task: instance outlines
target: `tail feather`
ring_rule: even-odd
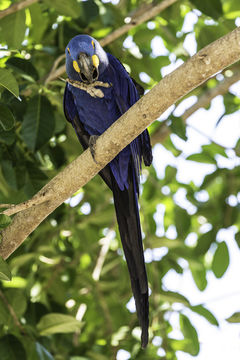
[[[112,187],[117,218],[122,244],[128,267],[130,276],[132,289],[135,301],[137,313],[142,332],[141,341],[142,347],[146,347],[148,342],[149,311],[148,292],[148,286],[147,275],[145,267],[140,223],[137,196],[137,186],[135,182],[135,173],[132,166],[130,164],[129,173],[129,188],[122,191],[119,188],[112,174]]]

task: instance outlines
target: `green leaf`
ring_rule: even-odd
[[[28,104],[27,109],[22,126],[22,134],[23,138],[29,149],[33,151],[37,150],[43,146],[50,139],[53,134],[55,126],[54,115],[52,107],[49,101],[46,97],[41,95],[37,95],[30,100]]]
[[[0,230],[8,226],[11,222],[11,218],[8,216],[4,214],[0,214]]]
[[[8,46],[10,48],[16,49],[20,48],[21,45],[24,39],[26,29],[25,18],[25,12],[26,11],[22,10],[16,12],[1,19],[0,38],[5,40],[4,41]]]
[[[228,321],[230,323],[240,323],[240,312],[236,312],[233,314],[228,318],[225,320]]]
[[[225,17],[229,19],[235,19],[240,16],[240,14],[239,1],[237,0],[228,0],[223,2],[224,17]]]
[[[1,164],[2,168],[2,172],[5,179],[7,183],[12,189],[17,190],[18,186],[17,185],[17,181],[16,170],[14,166],[13,165],[12,161],[8,160],[9,159],[4,159]]]
[[[212,156],[205,152],[203,152],[201,153],[193,154],[187,157],[186,160],[189,160],[197,162],[204,163],[216,164],[216,160]]]
[[[211,245],[215,240],[216,239],[216,235],[214,230],[211,230],[199,236],[196,247],[195,246],[194,253],[197,255],[204,255],[209,249]]]
[[[234,149],[236,154],[236,155],[240,157],[240,140],[239,138],[236,144]]]
[[[176,303],[181,303],[187,306],[190,306],[190,304],[187,298],[180,294],[172,291],[162,291],[160,292],[161,300],[165,302]]]
[[[0,256],[0,280],[12,281],[11,280],[12,277],[10,269],[8,265],[4,259]]]
[[[31,81],[36,80],[38,80],[38,74],[35,68],[30,61],[30,60],[23,59],[18,57],[12,57],[7,60],[6,65],[10,68],[19,73],[26,79]]]
[[[21,289],[9,288],[11,289],[4,290],[4,294],[7,301],[11,306],[15,314],[18,319],[25,313],[27,305],[26,298],[24,294],[24,291]],[[0,297],[0,323],[3,324],[7,325],[9,329],[15,329],[16,325],[13,317],[6,306],[5,302]],[[4,288],[6,286],[4,285],[12,284],[12,282],[8,282],[4,281],[3,284]]]
[[[6,105],[0,104],[0,126],[2,126],[3,130],[7,131],[11,130],[14,127],[15,123],[15,119],[11,111]]]
[[[214,157],[215,155],[219,154],[227,158],[229,158],[228,157],[225,151],[225,148],[217,144],[213,143],[205,145],[202,146],[202,148],[204,153],[208,153],[209,155]]]
[[[229,265],[229,253],[228,248],[225,241],[221,241],[223,242],[218,243],[218,246],[215,252],[212,263],[212,270],[215,275],[217,278],[221,278],[227,269]]]
[[[31,162],[26,162],[27,178],[26,184],[25,185],[24,190],[27,196],[30,197],[34,195],[38,190],[45,185],[46,181],[48,178],[42,170],[35,164]]]
[[[76,0],[67,0],[69,1],[61,0],[44,0],[44,4],[45,3],[50,7],[54,7],[58,14],[58,15],[62,15],[69,16],[73,18],[77,18],[81,15],[80,8],[80,7]]]
[[[197,263],[191,260],[189,262],[190,269],[195,283],[200,291],[204,291],[207,285],[206,269],[205,268],[203,264],[199,262]]]
[[[4,295],[6,302],[1,298],[0,299],[0,324],[7,326],[9,330],[15,331],[16,329],[16,323],[6,304],[7,303],[10,305],[18,319],[25,313],[27,304],[25,295],[24,294],[23,290],[11,288],[12,289],[4,289]],[[2,283],[4,287],[9,284],[12,284],[12,280],[11,282],[2,281],[4,282]]]
[[[217,24],[219,25],[215,25],[207,26],[204,24],[201,29],[199,32],[199,34],[196,34],[198,47],[198,50],[211,43],[212,42],[213,42],[222,36],[223,36],[226,34],[226,30],[223,25]]]
[[[35,253],[29,253],[16,256],[12,258],[10,263],[12,268],[19,268],[25,265],[31,261],[33,262],[39,256]]]
[[[0,359],[7,360],[27,360],[26,353],[22,344],[15,336],[11,335],[7,335],[1,338],[0,339]]]
[[[39,330],[40,335],[44,336],[57,333],[71,333],[76,331],[80,328],[82,327],[82,323],[74,318],[73,316],[57,313],[52,313],[43,316],[37,326],[38,332]]]
[[[82,26],[86,26],[92,21],[99,15],[99,9],[96,3],[92,0],[87,0],[89,1],[83,1],[79,2],[80,12],[79,20]]]
[[[16,97],[19,99],[19,91],[18,84],[15,78],[10,71],[4,68],[5,69],[0,69],[0,85],[4,87],[9,91]]]
[[[174,133],[184,140],[187,140],[186,131],[186,126],[183,121],[181,117],[174,117],[172,114],[170,118],[172,120],[171,123],[170,127],[172,132]]]
[[[27,285],[27,279],[26,279],[22,277],[17,276],[13,276],[11,280],[11,282],[4,282],[4,284],[3,284],[5,288],[20,289],[25,289]],[[17,307],[19,311],[20,307],[18,303],[17,306]],[[23,306],[24,308],[24,303]],[[15,294],[14,295],[15,297]]]
[[[8,131],[4,131],[0,126],[0,143],[2,143],[8,145],[12,145],[14,143],[16,136],[15,132],[12,130]]]
[[[235,236],[235,241],[236,241],[239,248],[240,248],[240,231],[236,233]]]
[[[221,16],[223,15],[223,11],[221,1],[219,0],[210,0],[212,1],[206,0],[191,0],[191,1],[196,7],[199,10],[205,14],[215,19],[217,19]]]
[[[169,165],[168,165],[165,170],[164,185],[166,185],[170,183],[176,178],[177,170],[176,168]]]
[[[182,350],[194,356],[195,356],[199,353],[199,349],[200,349],[199,345],[198,336],[196,329],[193,326],[190,321],[185,315],[181,314],[180,315],[180,328],[184,336],[184,339],[189,340],[191,340],[190,341],[186,343],[185,349]]]
[[[170,344],[174,351],[178,351],[189,352],[189,347],[191,347],[191,340],[187,339],[178,340],[176,339],[170,339]]]
[[[11,288],[6,291],[6,296],[14,311],[17,317],[19,318],[25,313],[27,306],[26,296],[25,295],[24,290],[21,289]]]
[[[35,43],[41,43],[42,38],[45,31],[48,25],[49,18],[49,14],[48,12],[44,13],[42,11],[41,5],[38,3],[34,3],[36,4],[32,4],[29,8],[31,19],[31,23],[30,30],[29,34]]]
[[[191,218],[190,216],[185,209],[183,209],[180,207],[176,205],[174,209],[174,214],[175,224],[177,231],[179,237],[183,238],[187,235],[191,222]]]
[[[197,305],[195,306],[191,306],[190,309],[198,314],[202,316],[212,324],[212,325],[219,326],[219,324],[217,320],[213,314],[207,309],[201,305]]]

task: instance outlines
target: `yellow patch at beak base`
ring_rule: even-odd
[[[78,65],[77,61],[74,60],[73,62],[73,66],[76,72],[80,73],[80,69]]]
[[[93,64],[97,69],[99,65],[99,59],[97,55],[93,55],[92,58]]]

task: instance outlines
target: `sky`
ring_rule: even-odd
[[[178,292],[187,297],[192,305],[203,304],[214,314],[220,323],[219,327],[212,325],[202,317],[187,310],[183,310],[198,331],[200,343],[200,351],[198,356],[194,357],[178,350],[177,355],[178,360],[210,360],[214,359],[225,360],[229,357],[233,360],[240,360],[240,324],[230,324],[225,320],[235,312],[240,311],[240,283],[239,279],[240,269],[240,251],[234,239],[235,226],[228,229],[222,229],[218,234],[218,241],[226,240],[230,255],[230,265],[223,277],[217,280],[210,271],[207,276],[208,282],[207,288],[202,292],[198,290],[187,267],[187,264],[183,264],[186,268],[182,276],[171,270],[164,276],[163,283],[167,289]],[[177,148],[183,151],[183,155],[177,159],[160,144],[156,145],[153,152],[154,156],[153,166],[156,168],[159,178],[163,178],[166,165],[174,165],[178,168],[177,180],[186,183],[192,181],[197,185],[201,184],[204,176],[214,170],[214,165],[196,163],[184,160],[188,155],[200,151],[201,145],[209,144],[209,138],[229,149],[227,151],[229,159],[218,156],[218,166],[230,168],[240,165],[240,161],[234,155],[232,150],[240,136],[240,111],[232,115],[225,116],[216,128],[216,122],[224,112],[223,100],[222,96],[217,96],[211,103],[210,110],[200,109],[187,119],[187,134],[188,138],[186,142],[172,134],[172,140]],[[196,44],[193,27],[197,20],[197,14],[193,12],[187,14],[183,25],[182,32],[189,32],[184,42],[184,46],[191,56],[196,52]],[[174,58],[165,47],[160,37],[157,37],[151,42],[154,56],[169,55],[172,62],[172,64],[160,70],[163,76],[171,72],[183,62]],[[179,116],[198,99],[194,95],[182,102],[174,111],[174,116]],[[129,35],[123,45],[138,57],[140,53]],[[177,316],[173,316],[171,320],[174,330],[170,336],[181,339]],[[176,196],[176,201],[180,201],[189,212],[194,211],[189,206],[184,197],[184,193],[180,191]],[[117,360],[130,360],[130,354],[121,348],[117,355]],[[231,86],[230,91],[240,97],[240,82]],[[170,230],[169,237],[176,237],[174,225]],[[128,305],[129,311],[134,311],[134,303],[132,299]],[[141,80],[148,82],[148,74],[142,73]],[[161,339],[156,337],[152,340],[156,345],[161,344]],[[168,111],[162,115],[160,119],[167,119]],[[163,350],[159,348],[159,358],[164,354]],[[236,199],[232,198],[232,206],[236,205]],[[146,261],[151,262],[148,258],[149,253],[145,253]],[[148,22],[149,28],[153,27],[154,23]],[[161,205],[158,212],[161,217]],[[237,199],[240,201],[240,191]],[[235,24],[239,23],[239,18]]]

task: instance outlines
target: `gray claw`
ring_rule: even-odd
[[[91,135],[89,139],[89,146],[91,154],[93,159],[96,164],[100,164],[96,161],[95,156],[95,152],[96,142],[99,136],[97,135]]]

